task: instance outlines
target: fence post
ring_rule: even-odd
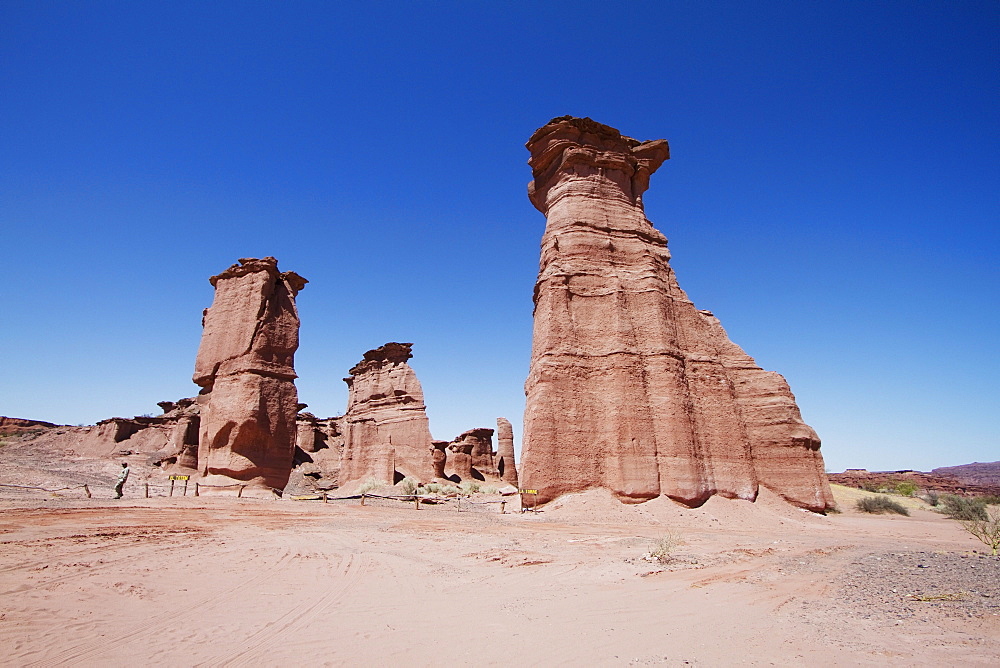
[[[420,510],[420,498],[418,495],[414,495],[415,504],[415,508],[416,510]]]
[[[92,497],[91,493],[87,484],[85,484],[87,483],[83,484],[83,488],[87,497],[88,498],[92,498]]]
[[[148,482],[146,483],[145,484],[145,498],[149,498],[149,486]]]
[[[240,498],[242,497],[242,493],[245,487],[246,486],[242,485],[239,487],[238,494],[238,498]]]
[[[361,498],[361,506],[365,506],[366,494],[364,493],[362,493]]]
[[[188,481],[186,478],[184,482],[184,487],[182,495],[186,497],[186,493],[188,488]]]
[[[506,501],[502,500],[501,499],[500,504],[501,514],[505,514],[505,509]]]
[[[196,482],[195,485],[194,492],[194,496],[197,497],[199,496],[199,483]]]
[[[326,490],[323,490],[322,494],[323,500],[324,503],[328,503],[328,498],[327,500],[328,495]]]
[[[174,489],[175,481],[172,477],[170,480],[171,483],[169,492],[168,497],[172,497]]]

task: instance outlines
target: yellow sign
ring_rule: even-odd
[[[178,480],[185,481],[189,480],[190,476],[186,475],[170,475],[169,478],[171,480]]]
[[[532,494],[536,495],[538,494],[538,490],[536,489],[520,489],[518,494]]]

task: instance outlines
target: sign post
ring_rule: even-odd
[[[529,510],[532,512],[536,512],[538,489],[519,489],[519,494],[524,495],[530,495],[533,501],[531,508],[525,508],[523,502],[523,496],[522,499],[522,506],[521,510],[522,514],[525,510]]]
[[[175,483],[178,479],[184,481],[183,496],[186,496],[187,489],[190,476],[186,475],[170,475],[169,478],[171,482],[170,491],[168,495],[172,497]]]

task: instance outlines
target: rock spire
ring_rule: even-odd
[[[214,302],[203,316],[203,333],[196,361],[193,379],[202,389],[198,399],[200,407],[200,430],[197,464],[203,476],[218,476],[220,485],[233,480],[263,485],[281,490],[287,482],[291,469],[296,437],[297,392],[295,387],[294,354],[298,346],[299,319],[294,298],[308,281],[293,272],[280,272],[273,256],[260,259],[245,258],[209,280],[215,288]]]
[[[342,421],[344,433],[344,451],[341,459],[340,482],[342,486],[372,478],[392,484],[403,477],[413,477],[421,481],[430,481],[435,475],[432,441],[422,389],[414,371],[406,361],[412,357],[412,343],[391,342],[365,353],[362,361],[353,367],[345,381],[349,388],[348,406]]]
[[[696,506],[713,494],[753,500],[761,483],[800,507],[821,511],[833,505],[815,432],[803,422],[788,385],[779,374],[763,370],[730,339],[711,312],[697,309],[677,284],[664,237],[645,217],[642,198],[652,175],[670,155],[666,140],[640,142],[588,118],[560,117],[537,130],[527,143],[533,175],[528,198],[547,218],[535,295],[533,349],[529,374],[520,475],[522,486],[539,489],[539,504],[565,493],[596,487],[608,488],[624,502],[639,502],[662,495]]]
[[[510,421],[500,416],[497,420],[497,444],[496,466],[499,476],[504,482],[517,487],[518,483],[518,475],[515,460],[513,430]]]

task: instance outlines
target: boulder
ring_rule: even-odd
[[[640,142],[588,118],[560,117],[536,131],[527,143],[533,175],[528,198],[547,218],[535,295],[533,348],[528,379],[520,477],[522,486],[537,489],[539,505],[567,493],[603,486],[624,502],[639,502],[663,495],[694,507],[714,494],[753,500],[761,483],[800,507],[821,511],[833,506],[815,432],[803,422],[790,389],[781,375],[761,369],[750,356],[729,340],[719,321],[710,312],[697,309],[677,284],[665,238],[645,217],[642,198],[651,176],[670,155],[666,140]]]

